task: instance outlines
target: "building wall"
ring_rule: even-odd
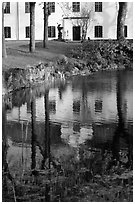
[[[11,27],[11,38],[12,40],[16,40],[18,36],[17,23],[17,3],[15,2],[13,2],[10,7],[10,14],[4,14],[4,26],[9,27]]]
[[[112,2],[104,2],[102,3],[103,7],[102,12],[94,12],[94,2],[90,2],[84,3],[84,2],[80,4],[80,8],[87,7],[88,7],[92,10],[91,15],[91,19],[88,27],[87,38],[89,37],[92,39],[101,39],[99,38],[95,38],[94,33],[94,27],[98,25],[103,26],[103,38],[106,39],[111,38],[116,40],[117,19],[118,7],[118,3]],[[10,14],[4,14],[4,22],[5,26],[10,26],[11,28],[11,38],[5,38],[8,40],[29,40],[29,38],[26,38],[25,27],[30,25],[30,15],[29,13],[25,13],[25,2],[13,2],[9,4],[11,5],[10,9]],[[79,25],[79,21],[74,19],[66,18],[69,17],[75,17],[80,15],[81,17],[81,13],[77,12],[73,13],[71,8],[72,6],[72,2],[69,2],[69,10],[67,10],[65,6],[64,8],[62,3],[55,2],[55,13],[52,13],[49,17],[49,26],[55,26],[56,34],[56,40],[58,37],[58,32],[57,27],[60,23],[63,28],[62,33],[63,31],[63,37],[64,39],[73,40],[73,26],[78,25]],[[43,38],[43,4],[39,4],[37,1],[35,9],[35,39],[38,40],[42,40]],[[128,25],[127,32],[128,38],[133,38],[133,4],[132,2],[128,2],[128,12],[126,22],[127,27]],[[51,39],[55,39],[53,38],[48,38]],[[80,19],[80,23],[81,25],[81,21]]]

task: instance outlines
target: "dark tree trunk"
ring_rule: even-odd
[[[36,102],[34,98],[33,97],[31,104],[31,125],[32,125],[31,129],[32,133],[31,142],[31,153],[32,151],[31,160],[32,158],[31,168],[33,171],[36,167]]]
[[[30,2],[30,45],[29,50],[30,52],[34,52],[35,50],[35,2]]]
[[[120,39],[124,39],[124,28],[125,22],[127,11],[127,2],[119,2],[119,8],[117,20],[117,39],[119,40]]]
[[[44,2],[44,29],[43,42],[43,47],[46,48],[48,47],[48,14],[49,16],[48,11],[47,4],[48,3]]]
[[[4,3],[2,3],[2,56],[3,58],[7,58],[6,48],[5,41],[4,27],[4,7],[7,5]]]

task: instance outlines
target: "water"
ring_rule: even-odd
[[[79,168],[84,167],[88,169],[93,168],[83,164],[87,157],[92,164],[91,156],[93,152],[98,152],[99,160],[104,160],[102,156],[106,151],[112,154],[112,158],[116,160],[120,160],[120,155],[121,151],[127,151],[124,162],[131,165],[132,161],[132,148],[133,126],[133,75],[132,71],[115,71],[111,72],[102,72],[96,73],[90,76],[76,76],[66,82],[62,82],[47,90],[43,86],[32,89],[22,90],[12,94],[3,104],[3,161],[7,161],[10,172],[13,177],[21,179],[25,177],[24,174],[33,170],[40,174],[42,170],[46,171],[49,169],[54,172],[69,172],[66,170],[74,164],[79,164]],[[55,187],[55,191],[51,190],[51,196],[47,193],[45,197],[45,200],[61,201],[63,197],[57,192],[59,188]],[[99,168],[92,169],[93,174],[99,173]],[[45,184],[47,192],[50,192],[50,182],[49,184]],[[84,150],[87,155],[84,160]],[[46,179],[50,179],[50,172]],[[54,180],[54,174],[52,173],[52,180]],[[70,171],[70,177],[73,172]]]

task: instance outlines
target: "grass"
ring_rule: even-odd
[[[55,61],[59,58],[60,58],[64,55],[70,57],[71,50],[76,48],[76,46],[81,46],[81,43],[69,43],[53,41],[49,41],[48,44],[48,48],[43,48],[42,46],[42,42],[40,41],[36,41],[36,48],[34,53],[30,53],[29,50],[29,41],[6,41],[7,55],[8,57],[2,61],[2,67],[4,70],[6,69],[19,67],[20,68],[24,68],[29,65],[31,66],[39,63],[40,62],[44,62]]]

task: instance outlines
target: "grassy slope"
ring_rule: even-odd
[[[71,50],[77,46],[81,46],[81,43],[68,43],[53,41],[54,42],[50,41],[48,43],[48,48],[43,48],[42,46],[42,42],[36,42],[36,49],[34,53],[29,53],[29,41],[7,41],[6,43],[7,51],[7,55],[8,55],[7,59],[3,59],[2,62],[3,69],[13,68],[18,67],[24,68],[28,65],[32,65],[37,64],[42,61],[43,62],[54,61],[62,55],[70,56],[69,55]]]

